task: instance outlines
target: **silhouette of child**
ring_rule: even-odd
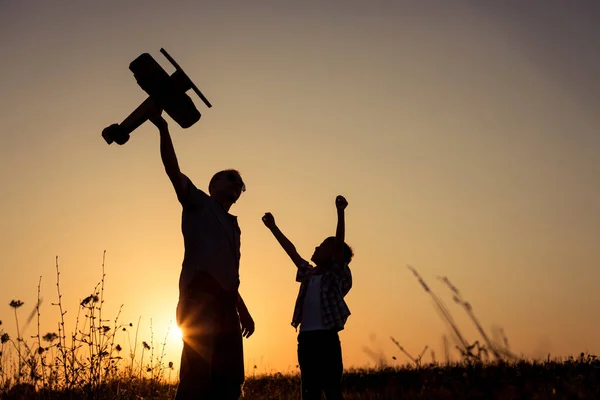
[[[311,265],[298,254],[294,245],[278,228],[272,213],[266,213],[262,218],[265,225],[270,230],[297,267],[296,282],[301,282],[291,325],[296,328],[300,325],[300,332],[298,336],[298,358],[301,374],[303,400],[321,399],[321,394],[325,393],[327,400],[342,399],[341,386],[343,367],[341,347],[338,332],[343,329],[350,312],[344,298],[352,287],[352,277],[349,264],[353,256],[353,251],[345,242],[345,209],[349,203],[340,194],[335,201],[338,219],[335,237],[328,237],[316,248],[310,260],[316,265]]]

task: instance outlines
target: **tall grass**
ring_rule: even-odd
[[[173,385],[167,381],[173,369],[173,362],[165,363],[166,336],[160,347],[160,353],[156,355],[153,332],[149,343],[143,340],[141,355],[137,358],[139,320],[135,330],[135,336],[132,343],[130,333],[135,326],[131,323],[124,323],[120,321],[123,304],[113,319],[108,319],[103,313],[105,281],[105,251],[102,263],[102,276],[95,288],[78,303],[74,327],[70,332],[65,325],[66,310],[61,291],[59,261],[55,257],[57,302],[51,304],[58,309],[57,331],[45,333],[42,337],[40,330],[41,276],[38,286],[37,302],[24,327],[28,326],[33,318],[37,318],[37,333],[28,341],[22,338],[19,315],[24,303],[19,300],[12,300],[9,305],[13,308],[16,328],[16,338],[0,329],[0,394],[9,395],[17,393],[21,396],[42,395],[52,393],[61,393],[67,397],[82,396],[93,398],[109,396],[115,398],[126,396],[128,392],[137,395],[142,392],[156,393],[160,390],[166,390],[168,395],[173,389]],[[126,350],[123,344],[126,335],[128,345]]]
[[[492,360],[499,362],[513,361],[520,358],[512,352],[508,346],[508,340],[502,329],[498,330],[500,336],[503,341],[496,341],[492,340],[479,321],[474,312],[471,303],[465,300],[457,287],[453,285],[448,277],[437,277],[451,292],[453,301],[462,307],[475,326],[483,341],[476,340],[470,343],[465,334],[461,331],[452,314],[441,298],[435,293],[413,266],[408,265],[407,268],[410,270],[426,293],[432,298],[435,308],[438,313],[449,328],[452,340],[462,360],[466,362],[473,362],[480,363]],[[418,356],[414,357],[404,349],[398,341],[391,336],[392,341],[417,367],[421,365],[422,358],[428,349],[427,345]],[[446,362],[449,362],[450,356],[450,352],[449,343],[446,336],[444,336],[444,342]],[[431,350],[432,359],[435,363],[435,355]]]
[[[52,303],[58,312],[57,331],[42,334],[40,330],[41,276],[38,285],[36,304],[22,325],[23,301],[11,300],[9,304],[14,314],[16,336],[11,336],[0,327],[0,399],[172,399],[178,383],[171,379],[177,376],[172,362],[165,363],[166,339],[155,347],[152,323],[149,342],[139,338],[140,317],[137,324],[120,322],[122,304],[114,318],[108,319],[103,311],[105,280],[105,252],[102,262],[102,276],[97,285],[78,302],[74,329],[68,330],[65,324],[66,309],[61,291],[58,256],[55,263],[57,303]],[[376,369],[352,369],[345,371],[343,384],[346,400],[359,399],[575,399],[600,398],[600,363],[594,355],[582,353],[578,356],[560,360],[528,361],[518,357],[510,350],[508,339],[502,330],[497,331],[494,339],[483,329],[471,305],[446,276],[438,278],[450,292],[454,302],[462,308],[476,328],[480,338],[471,342],[458,325],[449,309],[413,267],[409,266],[410,271],[433,301],[435,308],[449,328],[450,338],[444,337],[445,362],[438,362],[432,349],[426,346],[416,355],[411,354],[393,337],[389,338],[411,362],[405,365],[389,366],[380,354],[372,353],[380,361]],[[251,376],[244,383],[243,399],[300,399],[300,377],[296,374],[275,374]],[[22,336],[35,318],[37,322],[36,333],[27,340]],[[450,352],[458,352],[459,361],[450,361]]]

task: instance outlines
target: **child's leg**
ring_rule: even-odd
[[[323,388],[327,400],[343,400],[341,385],[343,373],[343,366],[341,346],[338,333],[332,331],[326,338],[326,343],[323,354]]]
[[[322,386],[322,349],[319,343],[319,335],[314,332],[301,332],[298,336],[298,359],[301,373],[302,395],[302,400],[321,400]]]

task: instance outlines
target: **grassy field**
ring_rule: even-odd
[[[28,326],[37,316],[37,332],[27,340],[23,338],[19,326],[19,313],[24,304],[18,300],[11,300],[9,304],[14,311],[16,333],[5,332],[0,321],[0,399],[172,399],[175,393],[177,373],[172,364],[164,361],[166,341],[161,344],[138,342],[137,327],[119,322],[119,315],[110,320],[101,315],[104,301],[104,262],[101,280],[93,291],[80,302],[74,329],[68,333],[65,327],[59,268],[57,259],[57,306],[59,310],[58,332],[40,333],[39,290],[38,284],[38,303],[25,322]],[[417,356],[410,355],[395,339],[390,338],[412,363],[407,366],[349,370],[344,373],[343,388],[346,399],[600,399],[600,362],[594,355],[582,353],[576,357],[560,360],[547,359],[543,361],[525,360],[514,355],[508,347],[508,341],[501,331],[498,340],[492,340],[479,323],[470,305],[448,278],[440,278],[452,294],[454,301],[461,306],[475,325],[481,337],[472,343],[468,342],[456,324],[450,312],[413,267],[409,267],[419,283],[432,298],[440,314],[448,325],[451,334],[445,350],[458,352],[463,361],[452,363],[434,361],[426,364],[423,360],[427,347]],[[300,380],[298,375],[273,374],[249,377],[244,386],[243,399],[300,399]],[[135,339],[123,349],[116,337],[124,334]],[[435,360],[434,354],[430,351],[429,358]]]
[[[593,356],[581,354],[580,358],[561,361],[503,363],[484,365],[479,364],[429,365],[419,368],[382,368],[370,370],[347,370],[343,381],[345,399],[513,399],[600,399],[600,362]],[[143,399],[173,399],[177,385],[149,379],[140,379],[123,375],[109,382],[69,389],[37,390],[31,385],[14,386],[3,392],[3,399]],[[297,375],[277,375],[250,377],[245,384],[243,399],[300,399],[300,381]]]

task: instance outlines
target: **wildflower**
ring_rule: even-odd
[[[173,369],[173,363],[171,360],[168,364],[169,369]]]
[[[22,301],[18,300],[12,300],[9,305],[11,307],[15,309],[16,309],[24,305],[24,303]]]
[[[102,326],[103,333],[108,333],[106,332],[110,331],[110,327],[108,326]]]
[[[122,348],[118,343],[115,348],[117,352],[119,352],[123,349]]]
[[[50,333],[46,333],[42,338],[43,340],[48,342],[51,343],[57,339],[58,339],[58,335],[57,334],[53,332],[48,332]]]
[[[148,342],[143,341],[142,346],[143,344],[143,346],[146,350],[150,350],[150,346],[146,343]]]
[[[0,343],[3,344],[9,341],[10,339],[9,335],[6,333],[5,333],[0,336]]]
[[[85,306],[89,304],[90,303],[95,303],[99,301],[99,297],[96,295],[91,295],[87,297],[80,303],[81,306]]]
[[[44,354],[42,353],[46,350],[42,347],[38,347],[38,351],[37,349],[38,354]]]

